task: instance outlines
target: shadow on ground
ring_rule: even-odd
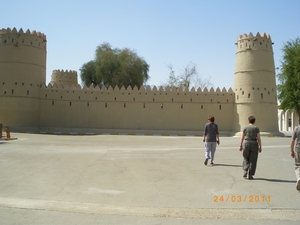
[[[279,179],[265,178],[254,178],[254,180],[259,180],[271,182],[277,182],[282,183],[280,182],[287,183],[296,183],[296,180],[283,180]]]
[[[242,167],[242,165],[238,165],[224,164],[215,164],[212,166],[216,167],[214,166],[219,166],[232,167]]]

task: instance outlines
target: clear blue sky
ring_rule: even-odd
[[[210,77],[214,88],[221,87],[229,88],[233,87],[235,60],[236,42],[238,35],[251,32],[255,35],[257,32],[270,34],[273,42],[275,66],[279,67],[281,63],[283,44],[300,36],[300,0],[254,0],[250,1],[224,0],[90,0],[23,0],[1,1],[1,28],[11,28],[35,30],[44,33],[47,37],[47,84],[50,82],[52,71],[58,69],[77,70],[79,79],[79,69],[85,63],[94,59],[96,47],[105,42],[110,43],[113,48],[129,48],[136,51],[139,56],[144,58],[150,66],[148,84],[158,86],[167,81],[169,73],[166,64],[172,64],[177,74],[191,62],[195,63],[202,78]]]

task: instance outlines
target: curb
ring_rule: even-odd
[[[196,135],[190,134],[168,134],[150,133],[109,133],[95,132],[97,133],[89,132],[61,132],[59,131],[55,132],[39,131],[41,132],[24,131],[21,131],[17,132],[14,133],[18,133],[37,134],[57,135],[75,135],[73,136],[80,135],[88,136],[97,135],[115,135],[134,136],[166,136],[173,137],[171,136],[178,137],[200,137],[203,135],[199,135],[195,134]]]

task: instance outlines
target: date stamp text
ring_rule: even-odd
[[[254,195],[244,196],[239,195],[223,196],[225,195],[217,196],[215,194],[213,201],[217,203],[218,202],[227,202],[238,203],[245,202],[252,203],[271,202],[271,196],[258,195]]]

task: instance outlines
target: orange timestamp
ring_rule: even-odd
[[[252,203],[267,202],[271,202],[271,196],[258,195],[254,195],[244,196],[239,195],[223,196],[225,195],[217,196],[215,195],[213,199],[213,202],[229,202],[236,203],[247,202]]]

